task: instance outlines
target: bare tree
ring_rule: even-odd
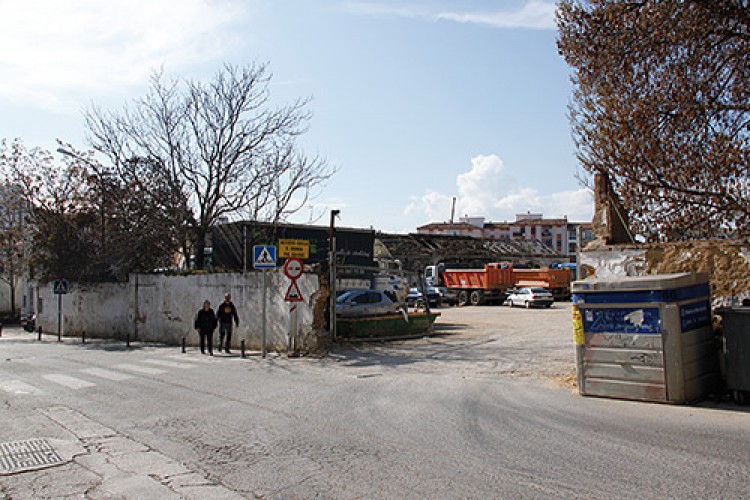
[[[93,146],[108,156],[119,176],[135,165],[151,164],[153,178],[157,186],[166,185],[165,193],[184,193],[193,212],[184,216],[179,222],[189,227],[194,245],[195,266],[203,269],[206,238],[211,228],[221,217],[239,214],[253,218],[276,222],[302,208],[312,190],[328,179],[335,172],[323,159],[302,155],[296,145],[296,138],[305,131],[310,118],[306,100],[300,99],[281,107],[271,107],[269,87],[271,77],[266,64],[254,64],[241,68],[226,65],[207,83],[196,81],[166,81],[161,73],[153,74],[149,93],[118,113],[106,112],[94,107],[86,113],[86,123]]]
[[[588,1],[564,0],[558,5],[559,51],[574,71],[573,80],[575,87],[570,114],[580,162],[588,173],[606,172],[630,216],[635,232],[651,240],[683,239],[748,233],[750,218],[748,175],[750,156],[750,11],[747,0],[592,0]]]

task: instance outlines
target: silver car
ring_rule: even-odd
[[[350,290],[340,295],[336,300],[336,315],[342,317],[354,317],[392,314],[398,312],[398,305],[382,291],[374,290]]]
[[[516,306],[522,306],[528,308],[535,306],[544,307],[548,308],[552,306],[554,299],[551,293],[546,289],[538,287],[524,287],[511,292],[506,299],[506,304],[511,307]]]

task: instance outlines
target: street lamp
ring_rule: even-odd
[[[106,255],[106,222],[105,203],[106,199],[105,180],[103,170],[100,165],[96,164],[84,157],[76,153],[58,146],[57,152],[83,162],[90,166],[99,177],[100,178],[101,192],[101,205],[100,210],[101,214],[100,233],[100,242],[102,257],[102,277],[105,277],[104,262]]]
[[[330,297],[329,298],[330,330],[332,339],[336,341],[336,253],[335,218],[340,214],[340,210],[331,210],[330,216],[329,239],[329,271],[330,275],[329,282]]]

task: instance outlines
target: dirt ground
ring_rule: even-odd
[[[411,340],[349,344],[344,348],[347,352],[338,352],[343,356],[350,356],[347,361],[356,366],[358,359],[356,354],[361,352],[360,362],[365,363],[374,354],[382,366],[398,366],[430,373],[450,372],[472,377],[483,376],[507,376],[536,378],[571,388],[575,386],[575,347],[573,342],[571,302],[560,302],[547,309],[523,309],[504,306],[444,307],[436,310],[442,315],[436,321],[434,335]]]

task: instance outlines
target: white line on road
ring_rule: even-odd
[[[147,363],[155,365],[160,366],[171,368],[185,369],[194,367],[195,366],[187,363],[181,363],[159,359],[147,359],[142,361],[143,363]]]
[[[134,378],[132,375],[113,371],[100,368],[89,368],[81,370],[81,371],[87,374],[102,378],[113,381],[122,381]]]
[[[176,355],[171,355],[166,357],[173,359],[178,359],[182,362],[190,363],[205,364],[210,364],[214,363],[213,358],[200,355],[203,357],[195,357],[190,354],[178,354]]]
[[[115,368],[123,370],[152,375],[164,374],[167,370],[164,370],[137,365],[131,364],[118,364],[113,366]]]
[[[44,391],[33,386],[18,380],[9,380],[7,381],[0,381],[0,390],[8,393],[20,395],[28,394],[39,395],[44,394]]]
[[[76,390],[84,388],[91,387],[95,386],[96,384],[91,382],[61,374],[49,374],[41,376],[50,381],[64,386]]]

